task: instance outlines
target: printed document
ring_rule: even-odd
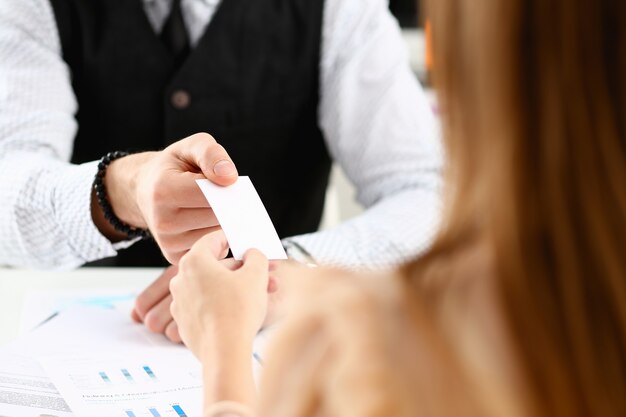
[[[91,306],[69,308],[28,334],[23,335],[0,352],[0,417],[141,417],[200,417],[202,409],[202,391],[201,364],[185,346],[169,342],[164,336],[151,333],[142,325],[132,322],[127,314],[113,309]],[[262,368],[263,354],[269,336],[266,330],[256,338],[252,361],[257,382]]]
[[[5,349],[0,351],[0,417],[34,417],[38,416],[61,417],[74,417],[68,405],[38,363],[32,358]]]
[[[40,362],[77,417],[202,417],[202,376],[200,363],[186,350],[162,348],[148,349],[142,352],[84,352],[78,355],[62,354],[40,357]]]

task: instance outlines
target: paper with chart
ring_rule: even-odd
[[[1,382],[3,360],[16,364],[13,358],[18,352],[25,359],[24,364],[30,362],[29,378],[23,378],[21,385],[30,391],[29,384],[38,385],[43,397],[32,404],[46,405],[44,415],[60,417],[200,417],[202,402],[201,364],[184,346],[171,343],[164,336],[151,333],[142,325],[132,322],[128,315],[115,310],[92,306],[72,308],[63,312],[34,331],[19,338],[0,352],[0,378]],[[3,405],[0,392],[0,417],[28,417],[39,416],[23,403],[32,400],[27,397],[17,397],[15,393],[5,394],[13,403],[10,408]],[[269,333],[263,332],[255,340],[253,363],[255,377],[258,382],[263,353]],[[73,415],[64,409],[62,404],[72,410]],[[41,367],[37,365],[33,358],[39,359]]]
[[[96,303],[102,307],[70,307],[68,311],[56,315],[33,331],[24,334],[0,350],[0,417],[31,417],[38,416],[63,417],[73,417],[70,408],[36,358],[41,355],[62,353],[71,355],[85,351],[107,350],[115,346],[138,348],[172,345],[161,337],[149,333],[140,325],[130,321],[127,313],[121,314],[117,311],[103,308],[101,303]],[[34,314],[27,317],[38,317],[41,312],[49,313],[54,301],[59,301],[57,294],[52,294],[50,302],[46,302],[42,295],[42,306],[33,310]],[[103,292],[102,297],[109,298],[112,294]]]
[[[225,234],[234,258],[240,261],[248,249],[254,248],[259,250],[270,260],[288,259],[285,251],[269,216],[249,177],[241,176],[234,184],[224,188],[207,180],[200,180],[196,181],[213,210]]]
[[[189,350],[183,346],[171,343],[162,336],[150,333],[142,325],[132,322],[128,316],[117,311],[98,307],[82,307],[67,310],[34,332],[21,338],[24,350],[29,354],[37,357],[43,369],[65,400],[76,417],[170,417],[192,417],[201,415],[202,396],[201,365]]]
[[[77,417],[202,417],[202,379],[201,366],[188,351],[153,348],[140,353],[115,352],[103,353],[59,354],[40,357],[40,362]]]

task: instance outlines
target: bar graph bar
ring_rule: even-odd
[[[150,408],[149,410],[153,417],[161,417],[161,414],[154,408]]]
[[[174,405],[171,407],[175,410],[179,417],[188,417],[179,405]]]
[[[105,372],[99,372],[99,374],[102,380],[107,383],[111,383],[111,381],[108,376]]]
[[[157,378],[153,371],[152,370],[149,366],[143,366],[143,369],[146,373],[151,379],[155,379],[156,380]]]
[[[132,376],[128,370],[126,369],[121,369],[121,371],[125,378],[130,382],[134,382],[134,380]]]
[[[127,417],[136,417],[135,413],[133,411],[129,410],[126,411]]]

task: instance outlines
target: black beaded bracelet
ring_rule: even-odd
[[[108,167],[112,161],[123,157],[130,154],[127,152],[115,151],[117,152],[110,152],[103,157],[98,165],[98,171],[95,177],[93,186],[97,199],[98,203],[102,210],[105,218],[113,227],[117,231],[124,233],[131,239],[139,238],[143,239],[147,239],[151,237],[150,231],[146,229],[138,228],[129,225],[122,221],[115,215],[111,206],[108,200],[104,179]]]

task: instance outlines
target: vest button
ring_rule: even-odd
[[[177,90],[172,93],[171,99],[171,103],[173,107],[179,110],[183,110],[189,107],[191,100],[191,98],[188,92],[184,90]]]

